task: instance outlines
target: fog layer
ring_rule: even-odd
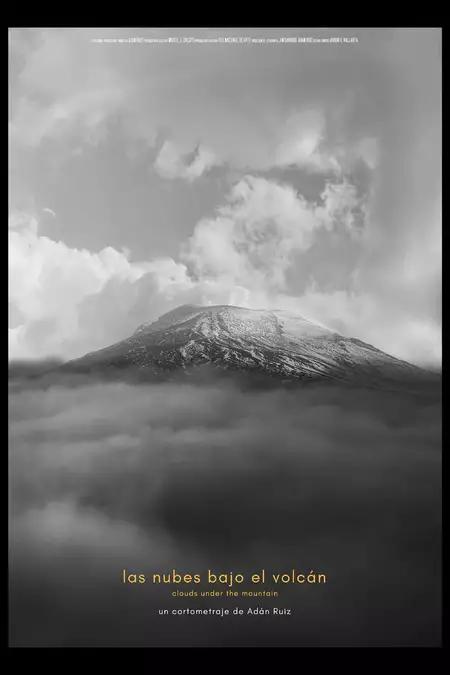
[[[199,386],[88,382],[79,387],[56,381],[45,388],[16,385],[10,392],[10,642],[12,646],[158,646],[162,645],[429,646],[440,646],[440,473],[441,451],[439,399],[323,386],[294,391],[245,392],[230,384]],[[326,573],[327,583],[277,587],[267,582],[264,587],[281,593],[276,599],[233,599],[175,598],[170,593],[195,587],[122,584],[122,569],[151,578],[153,573],[206,573],[207,569],[249,576],[265,567],[267,573],[300,572]],[[243,607],[243,618],[158,616],[158,608]],[[292,614],[286,618],[246,616],[248,606],[291,607]]]

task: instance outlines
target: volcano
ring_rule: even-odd
[[[363,386],[396,388],[400,384],[429,380],[430,374],[415,366],[385,353],[357,339],[343,336],[295,314],[279,310],[258,310],[226,305],[208,306],[184,305],[166,313],[155,321],[143,324],[129,337],[115,344],[66,363],[63,367],[64,371],[121,377],[128,372],[150,381],[165,381],[179,378],[193,380],[212,375],[238,375],[254,382],[272,382],[277,384],[292,385],[326,380]]]

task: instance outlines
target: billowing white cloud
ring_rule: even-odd
[[[354,188],[346,183],[327,186],[322,196],[324,205],[309,202],[292,187],[261,178],[247,176],[232,187],[227,204],[218,209],[216,218],[201,220],[196,227],[182,258],[191,264],[196,275],[202,278],[227,277],[232,284],[250,288],[264,288],[267,292],[271,290],[281,291],[285,285],[287,272],[296,254],[303,253],[313,244],[315,230],[324,227],[330,230],[338,217],[350,228],[352,220],[352,211],[359,203]]]
[[[183,267],[171,261],[129,262],[126,252],[120,252],[111,247],[106,247],[98,253],[71,248],[62,242],[39,235],[37,219],[23,214],[13,214],[10,219],[9,244],[9,300],[14,309],[23,319],[23,324],[13,327],[10,333],[10,356],[17,358],[32,356],[41,357],[49,355],[63,356],[67,342],[76,343],[77,336],[83,336],[89,333],[89,326],[81,325],[79,319],[80,306],[85,299],[91,296],[101,297],[102,290],[113,280],[120,284],[133,284],[145,275],[150,273],[157,281],[155,288],[165,290],[182,276]],[[101,306],[98,306],[100,313],[98,319],[101,323]]]
[[[407,311],[400,312],[358,286],[358,275],[355,275],[355,291],[323,293],[312,285],[300,296],[291,296],[287,284],[287,273],[295,257],[311,248],[317,231],[329,231],[342,225],[351,227],[351,213],[358,205],[356,191],[347,182],[326,186],[320,204],[307,201],[290,186],[247,175],[232,187],[226,204],[219,208],[214,218],[200,220],[181,253],[179,262],[167,257],[145,262],[130,262],[128,252],[107,247],[98,253],[74,249],[39,234],[37,220],[24,214],[13,214],[10,219],[10,303],[16,318],[10,329],[10,358],[59,356],[69,358],[106,346],[129,335],[141,323],[152,320],[174,306],[188,302],[206,304],[227,303],[255,307],[291,309],[342,333],[362,339],[401,358],[427,364],[440,362],[440,327],[431,320],[419,319]]]
[[[357,234],[359,230],[355,226],[355,212],[359,209],[362,215],[364,211],[365,200],[358,196],[356,187],[345,180],[343,182],[337,183],[327,183],[321,197],[324,205],[315,209],[316,217],[321,220],[329,231],[333,226],[337,221],[349,231]]]

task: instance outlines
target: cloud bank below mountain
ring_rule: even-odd
[[[137,386],[123,383],[103,384],[86,379],[82,386],[73,387],[63,381],[45,389],[20,386],[10,392],[10,637],[12,646],[104,646],[284,644],[320,646],[440,646],[440,405],[438,397],[414,397],[322,386],[298,392],[244,393],[231,386]],[[289,606],[294,614],[285,622],[252,623],[247,616],[243,621],[217,622],[156,616],[158,607],[192,607],[194,600],[171,597],[172,588],[147,585],[133,589],[121,585],[123,568],[137,573],[204,572],[208,569],[250,574],[262,568],[274,572],[296,569],[326,573],[327,585],[283,589],[278,600],[257,598],[253,604]],[[236,605],[236,599],[195,599],[195,607]]]

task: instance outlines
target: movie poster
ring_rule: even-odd
[[[441,28],[50,28],[10,27],[9,46],[9,646],[13,648],[441,647]]]

